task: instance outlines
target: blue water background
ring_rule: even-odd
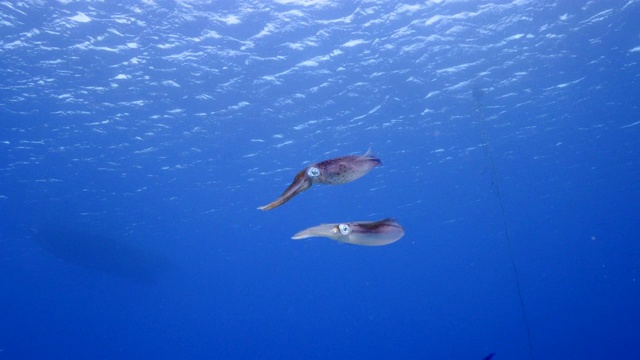
[[[640,359],[640,214],[640,1],[432,1],[401,4],[384,1],[65,1],[3,2],[0,11],[0,359],[480,359],[496,351],[495,359]],[[301,169],[314,162],[348,154],[361,154],[371,147],[384,164],[361,179],[343,186],[316,186],[269,213],[255,209],[275,199]],[[289,237],[305,228],[323,223],[381,219],[395,217],[406,229],[406,237],[386,247],[358,247],[320,238],[293,241]],[[98,257],[116,266],[130,258],[129,244],[168,265],[147,267],[152,276],[135,276],[132,264],[111,272],[90,263]],[[70,228],[69,243],[53,251],[38,241],[53,227]],[[99,254],[68,252],[92,234],[121,245],[100,247]]]

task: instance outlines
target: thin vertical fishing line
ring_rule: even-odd
[[[496,168],[490,143],[482,106],[476,93],[477,90],[474,89],[474,96],[476,100],[476,110],[480,117],[482,132],[482,139],[485,152],[489,162],[491,178],[491,182],[494,193],[498,199],[502,221],[503,229],[507,243],[508,252],[510,257],[512,270],[514,274],[516,288],[521,310],[522,317],[526,328],[527,338],[531,360],[535,360],[529,322],[526,313],[520,282],[520,278],[515,259],[512,242],[506,220],[504,204],[499,185]],[[483,95],[480,93],[480,97]]]

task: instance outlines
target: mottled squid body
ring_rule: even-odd
[[[380,159],[372,155],[370,150],[361,156],[350,155],[322,161],[311,165],[307,167],[296,175],[293,181],[277,199],[267,205],[257,208],[266,211],[277,207],[292,199],[293,197],[309,188],[315,183],[332,185],[348,183],[362,177],[376,167],[382,164]]]
[[[291,239],[303,239],[311,237],[325,237],[342,242],[352,244],[366,246],[377,246],[386,245],[395,242],[404,236],[405,232],[402,226],[393,219],[382,219],[384,220],[369,222],[354,222],[331,224],[323,224],[308,228],[294,235]]]

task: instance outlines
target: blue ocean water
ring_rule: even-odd
[[[640,1],[428,1],[401,3],[377,0],[99,1],[29,0],[0,2],[0,359],[481,359],[494,352],[494,359],[640,359],[640,213]],[[275,199],[304,167],[324,159],[366,152],[370,147],[384,164],[352,183],[333,186],[317,185],[268,213],[256,209]],[[291,240],[293,234],[317,224],[377,220],[394,217],[407,232],[398,242],[378,247],[355,246],[323,238]]]

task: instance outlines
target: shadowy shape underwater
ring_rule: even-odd
[[[151,249],[147,249],[122,240],[75,229],[64,225],[45,225],[33,230],[35,241],[46,250],[66,262],[86,268],[105,272],[142,282],[152,282],[161,274],[172,268],[173,264],[166,258]]]

